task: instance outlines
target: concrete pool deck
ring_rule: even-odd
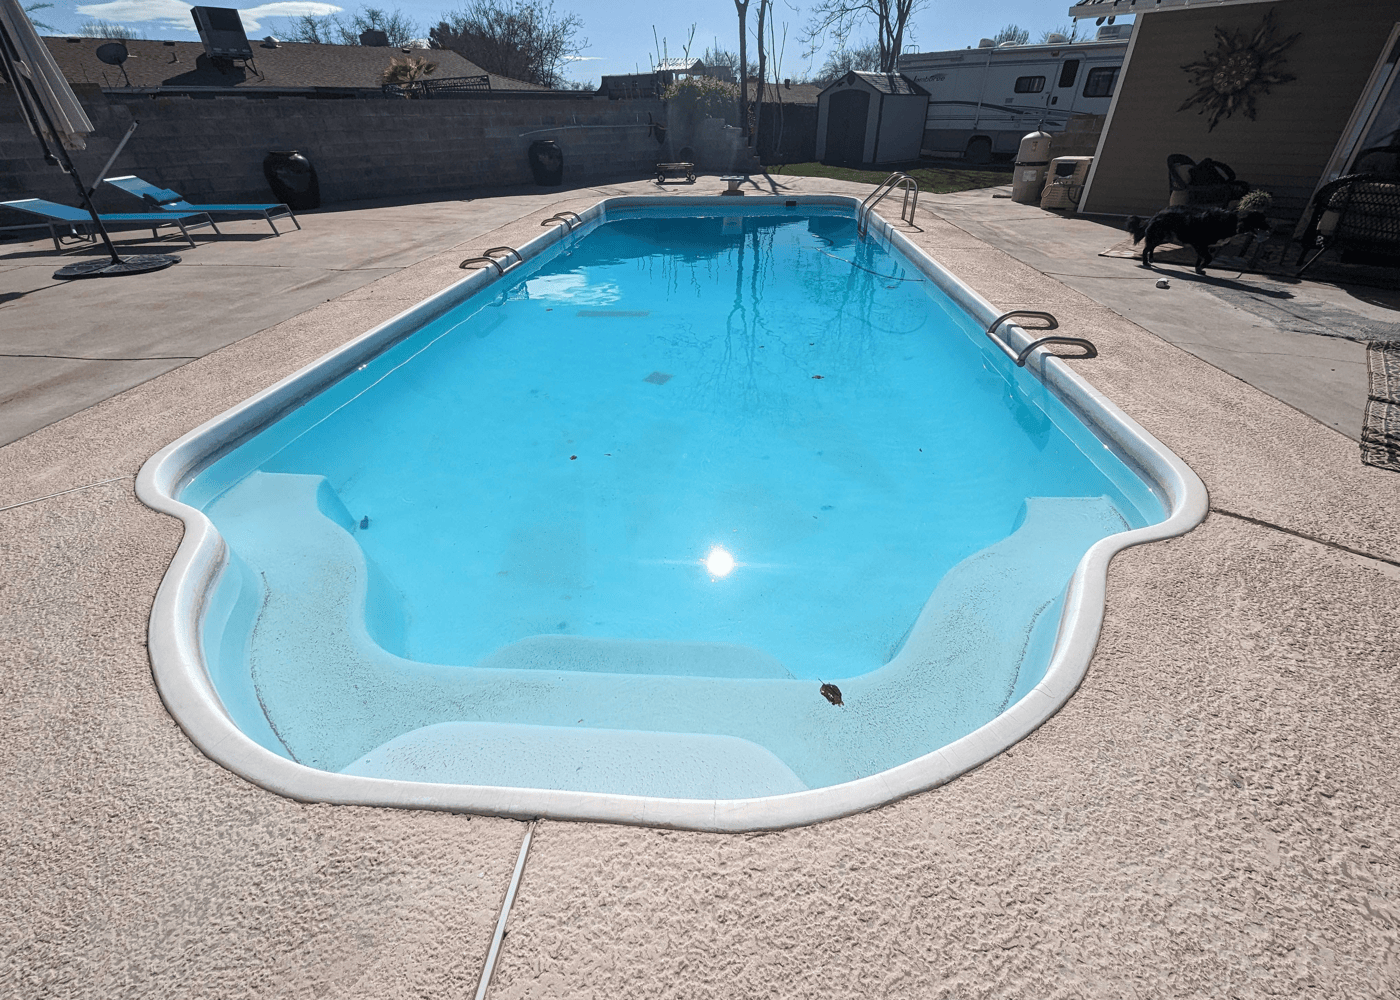
[[[1354,440],[1156,336],[1101,303],[949,222],[971,199],[924,197],[913,239],[993,303],[1051,309],[1067,334],[1092,338],[1102,356],[1070,364],[1191,465],[1211,490],[1211,515],[1188,536],[1126,551],[1111,564],[1105,626],[1083,687],[1053,719],[1008,752],[946,786],[868,813],[794,831],[724,836],[553,821],[537,826],[490,997],[744,996],[829,997],[1392,996],[1400,987],[1400,651],[1400,477],[1360,465]],[[414,811],[299,804],[253,787],[202,756],[168,717],[151,680],[144,642],[148,610],[182,527],[135,500],[131,479],[145,458],[184,431],[460,276],[456,261],[487,246],[527,240],[551,212],[656,186],[637,182],[526,196],[460,241],[448,227],[387,271],[239,339],[230,340],[0,448],[1,764],[3,771],[0,991],[20,996],[461,996],[475,989],[525,827],[514,821]],[[99,321],[32,310],[20,321],[26,337],[81,336]],[[285,262],[302,253],[295,233],[254,245],[268,260]],[[161,319],[136,311],[114,336],[148,335],[161,347]],[[868,191],[854,184],[774,177],[800,191]],[[1132,261],[1101,259],[1104,274],[1146,275]],[[7,343],[24,297],[0,307]],[[722,188],[710,177],[681,193]],[[311,239],[325,213],[304,218]]]

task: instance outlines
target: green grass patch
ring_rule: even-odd
[[[921,166],[911,166],[903,169],[918,183],[920,191],[926,193],[948,193],[999,186],[1010,182],[1011,174],[1006,170]],[[890,169],[870,170],[827,165],[813,162],[766,167],[771,175],[821,177],[876,185],[889,177]]]

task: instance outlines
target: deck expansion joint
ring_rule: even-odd
[[[135,478],[129,475],[124,475],[103,480],[89,484],[11,504],[0,508],[0,512],[6,511],[45,500],[93,488],[102,485],[122,480]]]
[[[1209,509],[1211,513],[1216,513],[1280,532],[1353,555],[1393,566],[1400,567],[1400,559],[1382,556],[1260,519],[1222,509],[1212,505]]]

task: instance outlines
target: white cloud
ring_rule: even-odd
[[[75,7],[78,13],[92,17],[117,22],[161,22],[193,30],[193,22],[189,13],[190,5],[179,0],[113,0],[113,2],[94,4],[82,4]]]
[[[319,17],[340,12],[343,8],[328,3],[316,2],[309,0],[278,0],[278,1],[240,10],[240,16],[247,30],[254,30],[260,26],[254,23],[254,19],[268,17],[300,17],[306,15]]]
[[[591,57],[572,55],[563,57],[565,61],[599,61],[604,57]]]
[[[193,30],[193,22],[189,12],[191,5],[180,0],[112,0],[104,3],[78,5],[76,9],[79,14],[120,23],[154,22],[171,27]],[[244,29],[251,33],[261,29],[260,18],[277,17],[323,16],[339,12],[344,8],[332,4],[307,0],[277,0],[277,1],[239,10]]]

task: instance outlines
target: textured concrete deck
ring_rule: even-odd
[[[491,997],[841,997],[1394,996],[1400,989],[1400,652],[1400,506],[1395,475],[1359,465],[1354,442],[949,223],[921,212],[916,241],[995,304],[1047,306],[1103,353],[1074,367],[1194,467],[1211,490],[1211,516],[1188,537],[1124,552],[1111,567],[1105,627],[1085,684],[1057,716],[1017,747],[949,785],[863,815],[780,834],[721,836],[560,822],[539,824],[492,988]],[[0,449],[0,850],[0,994],[27,997],[465,996],[475,988],[524,825],[490,818],[294,803],[251,786],[199,755],[160,706],[143,643],[150,604],[182,527],[135,500],[131,478],[148,455],[181,433],[459,276],[455,261],[486,246],[524,241],[558,207],[580,210],[600,195],[596,190],[535,195],[506,228],[429,248],[414,262],[46,426]],[[796,182],[796,190],[851,189],[826,182]]]

